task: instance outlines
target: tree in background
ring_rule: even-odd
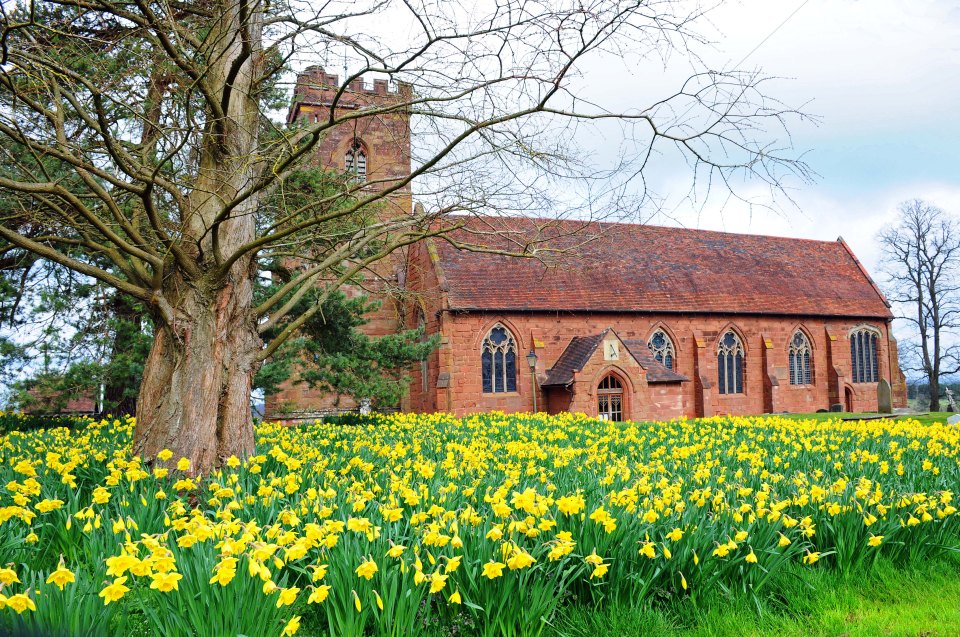
[[[907,389],[908,399],[914,401],[924,409],[928,408],[930,396],[929,387],[925,381],[907,382]],[[949,389],[953,392],[954,400],[960,400],[960,381],[952,381],[949,379],[942,379],[939,388],[946,396],[946,390]],[[943,405],[942,403],[941,408],[945,411],[952,411],[949,404]]]
[[[898,317],[913,325],[915,338],[900,345],[901,367],[904,371],[922,372],[929,387],[929,411],[940,411],[940,384],[943,379],[960,372],[960,220],[921,200],[917,199],[899,204],[901,218],[898,224],[887,227],[877,236],[883,250],[882,271],[889,281],[886,288],[888,299],[899,308]]]
[[[11,385],[7,404],[26,412],[57,413],[80,401],[93,401],[105,413],[134,414],[143,368],[153,342],[148,324],[142,322],[143,315],[133,303],[119,306],[116,301],[127,297],[114,294],[100,309],[76,312],[68,307],[58,307],[57,329],[70,325],[69,336],[47,333],[41,334],[29,346],[43,358],[38,367]],[[365,317],[378,304],[361,295],[348,299],[342,292],[336,292],[324,300],[321,309],[259,369],[252,387],[267,394],[278,392],[283,382],[301,383],[338,396],[348,396],[356,402],[367,400],[374,408],[395,408],[408,390],[410,366],[426,357],[437,344],[437,338],[425,339],[420,328],[380,337],[369,337],[359,329],[366,323]],[[81,308],[88,308],[89,290],[69,300]],[[318,292],[314,291],[299,302],[308,308]],[[10,347],[23,359],[23,346],[11,342]],[[259,294],[268,295],[278,284],[262,286]],[[38,313],[49,311],[43,305],[32,309]]]
[[[9,340],[8,364],[34,358],[32,369],[9,387],[8,404],[25,412],[56,413],[74,404],[94,401],[104,413],[135,414],[143,368],[153,342],[152,328],[141,303],[94,280],[12,247],[0,263],[0,301],[5,331],[22,334],[20,342]],[[260,368],[252,387],[267,394],[277,392],[280,384],[288,380],[386,409],[397,407],[409,386],[408,367],[425,358],[436,345],[436,339],[424,339],[422,330],[413,329],[374,339],[359,331],[366,322],[365,316],[379,304],[362,295],[349,298],[337,291],[321,302],[321,309]],[[302,206],[316,198],[329,195],[328,182],[340,183],[345,177],[314,166],[293,174],[286,182],[282,197],[287,206]],[[255,300],[261,303],[275,294],[295,276],[295,269],[311,259],[308,254],[291,261],[288,257],[260,262],[261,274],[256,283]],[[360,213],[325,226],[326,235],[355,231],[368,220]],[[305,288],[307,294],[295,300],[295,315],[308,311],[321,290]],[[280,194],[265,201],[260,215],[268,219],[280,209]],[[270,339],[279,326],[264,334]],[[283,300],[290,301],[294,295],[288,291]],[[377,206],[369,206],[364,212],[377,211]]]
[[[410,381],[408,371],[413,363],[423,360],[438,345],[438,337],[424,339],[422,329],[412,329],[377,337],[370,337],[358,329],[367,322],[364,317],[379,306],[379,301],[371,301],[365,296],[348,298],[338,290],[323,301],[321,310],[302,326],[297,336],[288,340],[280,350],[261,367],[255,379],[255,387],[267,394],[276,393],[284,382],[290,380],[339,397],[348,396],[356,403],[367,401],[375,408],[395,408],[407,393]],[[303,311],[312,306],[319,292],[313,292],[302,299]]]
[[[230,455],[247,456],[255,447],[249,401],[256,372],[323,309],[325,299],[395,250],[462,225],[451,214],[487,212],[583,215],[628,214],[646,200],[626,196],[642,183],[651,159],[670,147],[689,161],[696,184],[733,184],[752,176],[778,188],[789,174],[807,178],[807,167],[782,145],[785,119],[798,113],[765,96],[762,76],[739,72],[697,72],[673,93],[617,113],[578,85],[582,62],[600,52],[618,56],[625,68],[691,53],[704,12],[698,4],[667,0],[531,3],[523,0],[303,2],[262,3],[257,0],[156,3],[25,0],[2,4],[0,34],[0,195],[15,204],[0,211],[0,240],[125,294],[143,307],[154,335],[138,396],[134,452],[151,461],[164,447],[191,460],[195,471],[206,471]],[[307,163],[328,129],[400,112],[417,122],[413,171],[374,183],[345,179],[330,182],[333,192],[299,207],[264,205]],[[324,117],[290,128],[273,120],[284,101],[289,69],[331,57],[349,59],[352,67]],[[351,81],[370,73],[416,88],[394,103],[353,110],[336,108]],[[615,167],[602,170],[574,144],[576,128],[617,122],[622,143]],[[261,267],[291,254],[311,255],[310,261],[268,299],[255,299]],[[415,179],[428,206],[386,220],[364,212],[388,196],[409,190]],[[376,36],[384,24],[404,24],[402,43]],[[543,257],[550,245],[535,240],[517,247],[516,253]],[[309,296],[311,307],[295,313]]]
[[[47,288],[49,280],[38,280],[26,296],[20,320],[35,327],[32,339],[27,328],[26,343],[21,345],[41,358],[19,374],[20,378],[11,384],[7,403],[25,412],[56,413],[68,408],[68,404],[89,404],[89,409],[116,414],[134,414],[143,366],[152,343],[151,326],[140,303],[91,280],[68,287]]]

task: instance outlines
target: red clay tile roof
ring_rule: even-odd
[[[682,382],[689,381],[689,378],[674,371],[656,360],[647,345],[646,341],[635,339],[624,339],[623,342],[633,357],[647,372],[647,383],[661,383]]]
[[[573,337],[557,361],[547,373],[547,378],[540,386],[565,386],[573,381],[574,372],[579,371],[588,361],[603,337],[603,332],[602,334],[583,337]]]
[[[546,254],[545,260],[463,250],[442,239],[436,239],[438,261],[450,308],[455,310],[731,313],[890,318],[891,314],[885,300],[844,243],[629,224],[490,217],[448,218],[446,222],[466,224],[449,235],[453,240],[492,250]]]

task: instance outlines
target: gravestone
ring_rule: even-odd
[[[960,414],[954,414],[947,419],[947,423],[951,425],[960,425]]]
[[[881,379],[878,384],[877,390],[878,398],[878,411],[881,413],[892,413],[892,400],[890,384],[885,379]]]
[[[948,386],[945,390],[945,394],[947,399],[948,405],[950,411],[957,412],[958,410],[954,397],[952,390]]]

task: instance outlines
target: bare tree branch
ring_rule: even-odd
[[[877,237],[884,251],[882,271],[887,277],[888,297],[899,311],[898,317],[915,327],[915,339],[901,348],[905,355],[903,369],[924,373],[930,388],[930,411],[939,411],[939,388],[941,380],[960,371],[960,364],[955,368],[950,366],[955,360],[960,324],[960,256],[960,220],[921,200],[917,199],[900,204],[901,221],[897,225],[884,228]]]

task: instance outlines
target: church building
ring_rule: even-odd
[[[906,406],[906,384],[899,367],[889,304],[844,240],[818,241],[630,224],[490,216],[454,218],[456,242],[484,246],[482,251],[462,250],[440,237],[419,241],[378,269],[385,302],[368,327],[373,335],[418,325],[439,336],[440,347],[413,371],[409,395],[399,408],[417,412],[574,411],[614,421],[841,409],[852,413]],[[363,170],[388,176],[410,171],[410,119],[400,115],[362,120],[365,127],[334,131],[321,146],[319,161],[342,170]],[[322,116],[338,78],[315,67],[301,75],[290,120]],[[267,401],[267,417],[286,413],[315,414],[331,407],[331,398],[291,383]],[[349,88],[342,108],[382,100],[403,100],[404,86],[391,93],[384,82],[368,88],[359,81]],[[412,197],[406,192],[392,199],[400,214],[412,210]],[[538,248],[547,258],[508,256],[519,246]]]

